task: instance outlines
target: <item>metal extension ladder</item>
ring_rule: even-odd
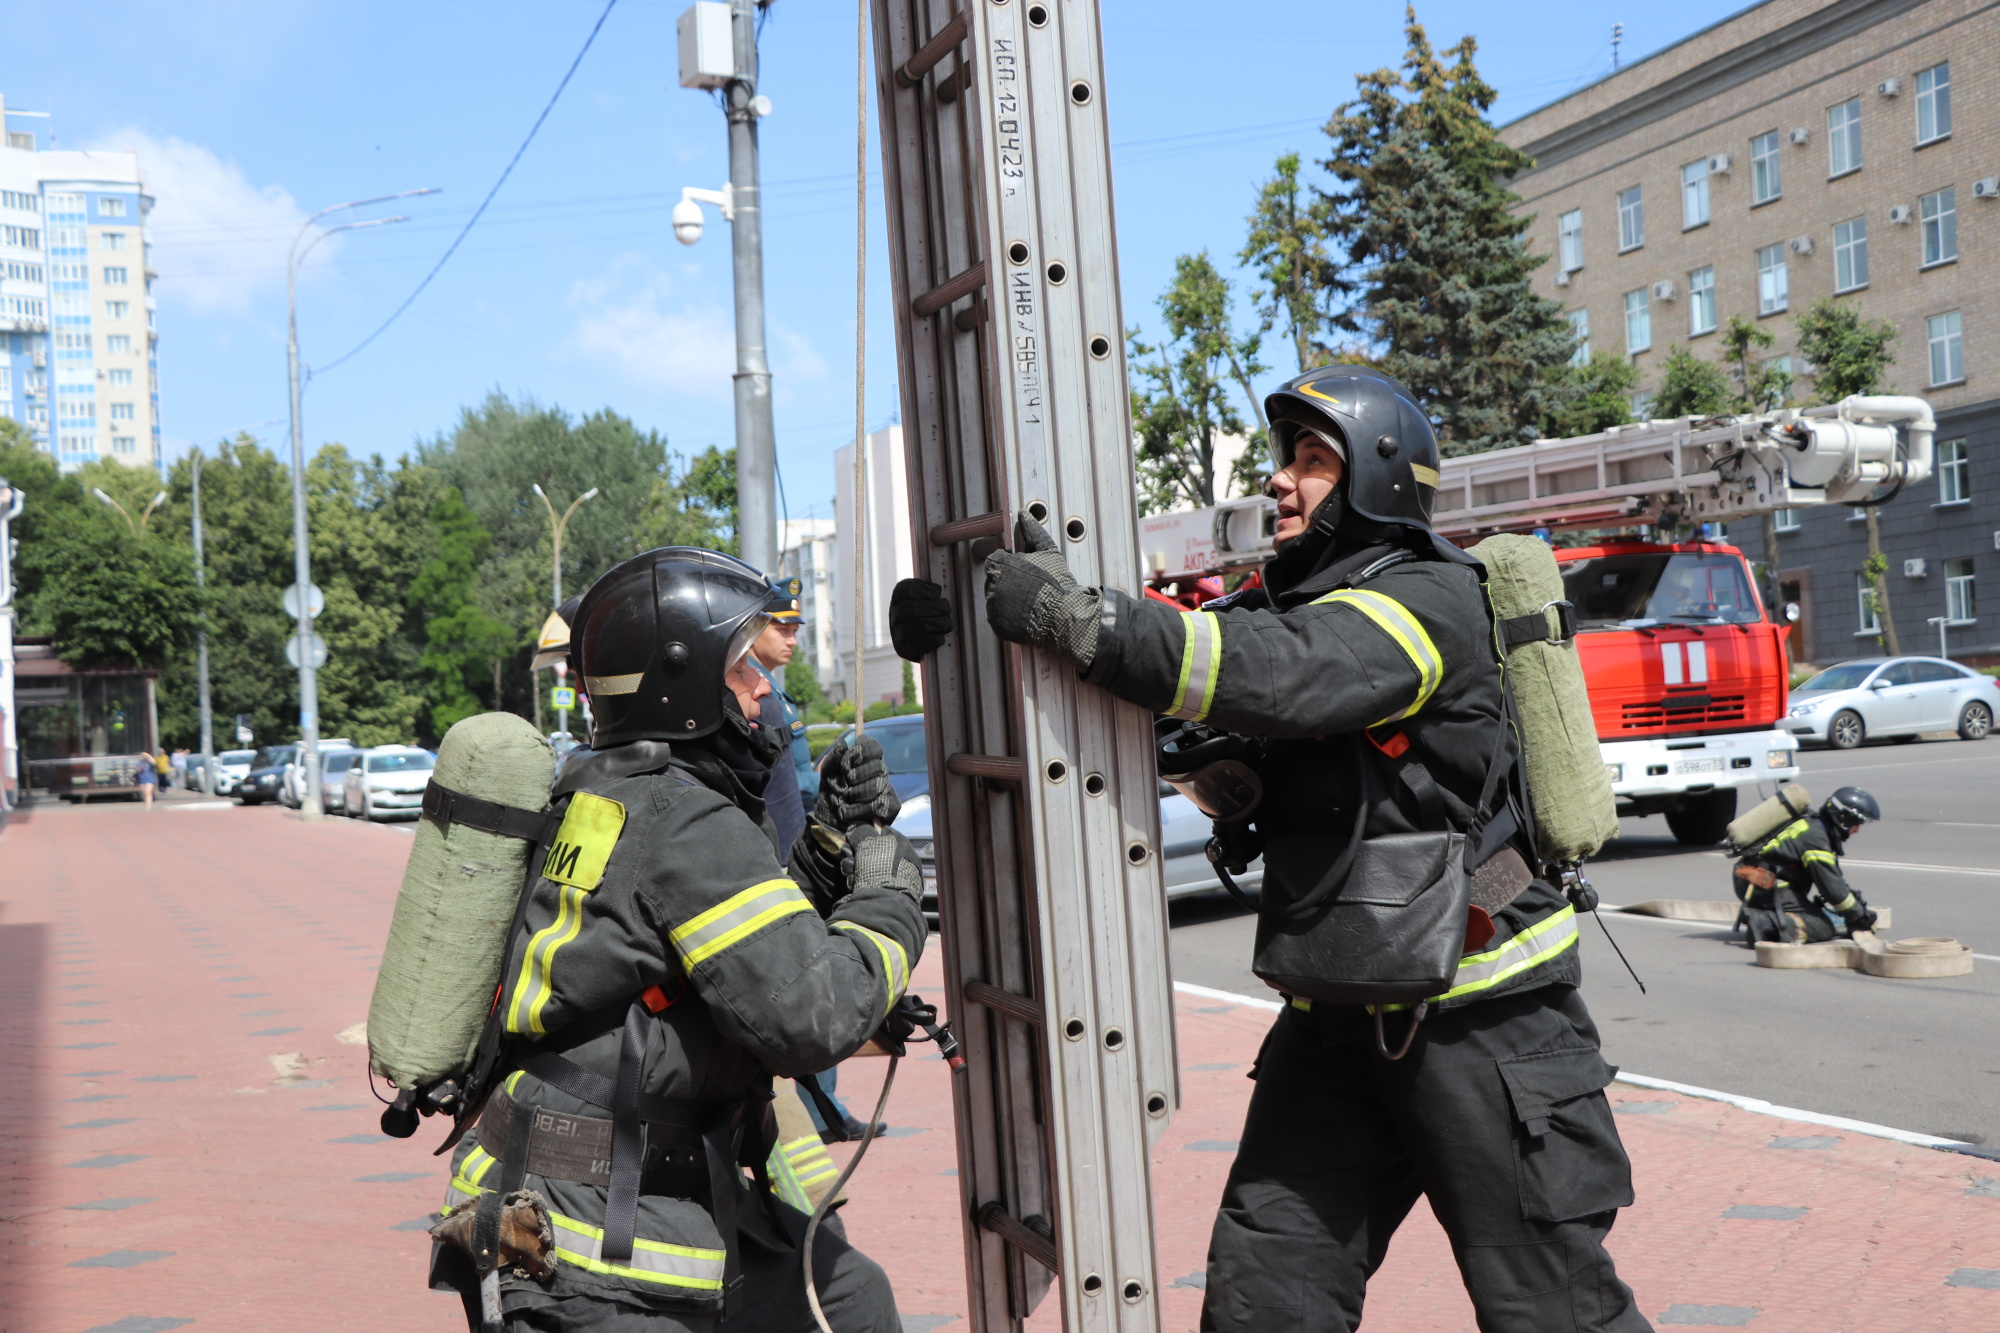
[[[955,1091],[972,1330],[1018,1329],[1056,1277],[1067,1330],[1158,1330],[1159,1314],[1148,1157],[1179,1099],[1151,716],[1080,683],[1068,661],[999,643],[984,622],[981,560],[1011,538],[1014,512],[1026,508],[1052,532],[1081,581],[1139,589],[1134,481],[1096,0],[871,0],[916,571],[947,586],[958,618],[952,640],[925,664],[934,828],[949,1008],[970,1069]]]

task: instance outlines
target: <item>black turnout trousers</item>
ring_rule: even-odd
[[[519,1279],[504,1282],[502,1301],[506,1333],[800,1333],[815,1329],[799,1262],[808,1216],[775,1199],[767,1206],[746,1192],[738,1201],[743,1271],[742,1306],[735,1317],[724,1321],[719,1312],[670,1312],[580,1295],[559,1298]],[[835,1333],[902,1333],[890,1281],[879,1266],[848,1242],[839,1216],[830,1214],[821,1224],[814,1243],[815,1282],[821,1307]],[[440,1257],[462,1301],[471,1333],[481,1328],[477,1278],[468,1259],[445,1246]]]
[[[1602,1247],[1619,1207],[1632,1203],[1630,1169],[1602,1090],[1613,1074],[1600,1055],[1596,1029],[1573,986],[1553,985],[1430,1015],[1403,1061],[1388,1062],[1375,1049],[1372,1020],[1359,1008],[1284,1011],[1265,1040],[1246,1126],[1213,1230],[1201,1327],[1214,1333],[1349,1333],[1360,1326],[1366,1283],[1385,1257],[1390,1238],[1420,1195],[1425,1195],[1449,1238],[1483,1333],[1640,1333],[1651,1328]],[[1394,1013],[1386,1021],[1392,1049],[1408,1016]]]

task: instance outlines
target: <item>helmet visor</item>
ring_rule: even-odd
[[[725,675],[741,661],[771,622],[771,616],[766,611],[759,611],[749,616],[738,628],[730,640],[726,652],[724,664]]]

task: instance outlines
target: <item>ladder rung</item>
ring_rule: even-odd
[[[1053,1272],[1060,1274],[1059,1256],[1053,1241],[1029,1225],[1011,1216],[999,1202],[993,1201],[982,1206],[977,1215],[978,1224]]]
[[[969,980],[964,984],[963,993],[965,998],[1025,1022],[1039,1026],[1044,1020],[1044,1014],[1039,1004],[1031,998],[976,980]]]
[[[1025,780],[1026,768],[1023,760],[1016,757],[981,755],[960,753],[949,756],[946,761],[947,771],[958,776],[971,777],[1018,786]]]
[[[921,319],[937,313],[961,298],[984,287],[986,283],[986,266],[981,260],[941,285],[915,298],[912,303],[913,313]]]
[[[931,545],[941,547],[984,537],[999,537],[1005,533],[1007,515],[1003,512],[996,511],[935,525],[930,529],[929,538]]]
[[[956,101],[961,92],[971,87],[972,67],[970,63],[961,61],[955,73],[940,81],[937,85],[934,94],[938,102],[948,104]]]
[[[956,15],[928,42],[923,45],[896,73],[897,81],[906,87],[913,87],[955,47],[965,40],[968,31],[966,14],[962,11]]]

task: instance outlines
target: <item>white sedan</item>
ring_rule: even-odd
[[[380,746],[359,754],[345,774],[344,809],[348,815],[373,821],[396,815],[419,815],[423,795],[435,766],[435,754],[414,746]]]
[[[1996,714],[2000,714],[2000,681],[1939,657],[1899,657],[1855,660],[1830,667],[1794,689],[1784,729],[1804,741],[1822,742],[1838,749],[1853,749],[1872,737],[1911,740],[1926,732],[1954,731],[1965,740],[1981,740],[1991,732]]]

